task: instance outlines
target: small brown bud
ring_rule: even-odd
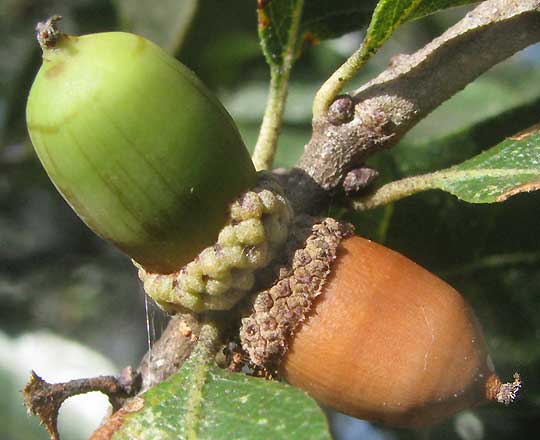
[[[346,176],[343,182],[343,187],[345,191],[348,195],[360,192],[361,191],[371,185],[371,184],[379,175],[378,171],[368,167],[361,167],[350,171]]]
[[[354,118],[354,109],[355,105],[353,100],[351,96],[347,95],[339,95],[330,106],[328,110],[328,119],[332,125],[339,125],[344,123],[349,122]]]

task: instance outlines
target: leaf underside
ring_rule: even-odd
[[[388,39],[399,26],[407,21],[417,19],[429,14],[451,7],[463,5],[476,2],[473,0],[380,0],[374,11],[361,48],[361,58],[365,61],[379,49]]]

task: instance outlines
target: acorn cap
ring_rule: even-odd
[[[174,272],[196,256],[198,252],[215,241],[228,216],[229,206],[240,194],[255,184],[256,174],[248,152],[233,121],[221,104],[188,69],[157,46],[140,36],[120,32],[93,34],[80,37],[67,36],[57,32],[54,18],[37,29],[43,52],[43,64],[37,75],[28,98],[27,121],[30,137],[38,155],[53,183],[82,220],[97,234],[112,242],[147,270],[158,273]]]

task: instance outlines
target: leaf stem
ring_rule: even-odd
[[[198,426],[200,418],[200,413],[203,396],[202,395],[202,390],[207,379],[208,372],[214,360],[220,336],[219,326],[212,320],[206,317],[202,325],[198,341],[188,361],[192,369],[192,374],[189,383],[189,389],[187,399],[187,405],[184,417],[185,430],[187,439],[197,439]]]
[[[269,169],[271,168],[277,149],[278,140],[281,129],[283,116],[288,89],[288,72],[283,74],[275,73],[278,69],[272,69],[268,100],[259,135],[252,158],[257,171]]]
[[[433,174],[422,175],[410,177],[395,181],[382,186],[373,193],[364,197],[352,200],[352,208],[358,211],[364,211],[373,209],[390,203],[423,191],[434,188],[433,181]]]
[[[432,189],[440,189],[452,192],[445,187],[445,182],[452,180],[456,181],[464,179],[477,179],[485,177],[510,177],[517,174],[534,176],[538,176],[538,170],[533,168],[475,169],[470,169],[460,170],[453,168],[443,170],[421,175],[406,178],[389,183],[379,188],[373,193],[365,197],[357,199],[352,201],[352,208],[359,211],[369,210],[398,200],[420,192]],[[529,186],[518,186],[516,191],[507,191],[494,200],[496,202],[502,202],[508,197],[524,191],[531,191],[539,189],[534,182]]]
[[[403,5],[397,8],[399,13],[393,16],[390,23],[387,19],[396,12],[396,5],[391,0],[382,0],[377,3],[363,41],[361,47],[346,60],[323,85],[317,93],[313,105],[313,119],[316,120],[322,118],[333,101],[343,88],[346,83],[355,76],[358,72],[366,63],[388,39],[392,34],[404,21],[408,20],[411,15],[422,2],[422,0],[410,0],[408,6]]]
[[[206,316],[201,327],[198,341],[190,357],[190,361],[192,359],[198,362],[206,361],[209,359],[213,359],[218,341],[219,341],[220,335],[219,325],[213,320]]]
[[[335,98],[340,93],[347,82],[351,80],[366,63],[371,55],[370,51],[366,50],[365,42],[361,47],[346,60],[324,83],[318,91],[315,96],[313,104],[313,120],[317,120],[322,118]]]
[[[296,45],[304,0],[297,1],[291,17],[291,24],[287,41],[283,56],[283,64],[280,66],[275,64],[271,64],[271,78],[268,97],[264,116],[258,138],[252,157],[256,170],[271,169],[277,149],[278,140],[281,129],[288,91],[288,87],[290,75],[296,56]]]

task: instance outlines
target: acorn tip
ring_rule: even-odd
[[[494,374],[487,379],[486,386],[486,396],[488,400],[491,400],[508,405],[514,402],[517,398],[522,387],[522,380],[518,372],[514,373],[512,382],[502,383],[500,379]]]
[[[50,17],[45,21],[37,23],[35,28],[37,41],[44,52],[48,49],[54,48],[56,44],[63,34],[58,27],[58,23],[63,17],[59,15],[54,15]]]

